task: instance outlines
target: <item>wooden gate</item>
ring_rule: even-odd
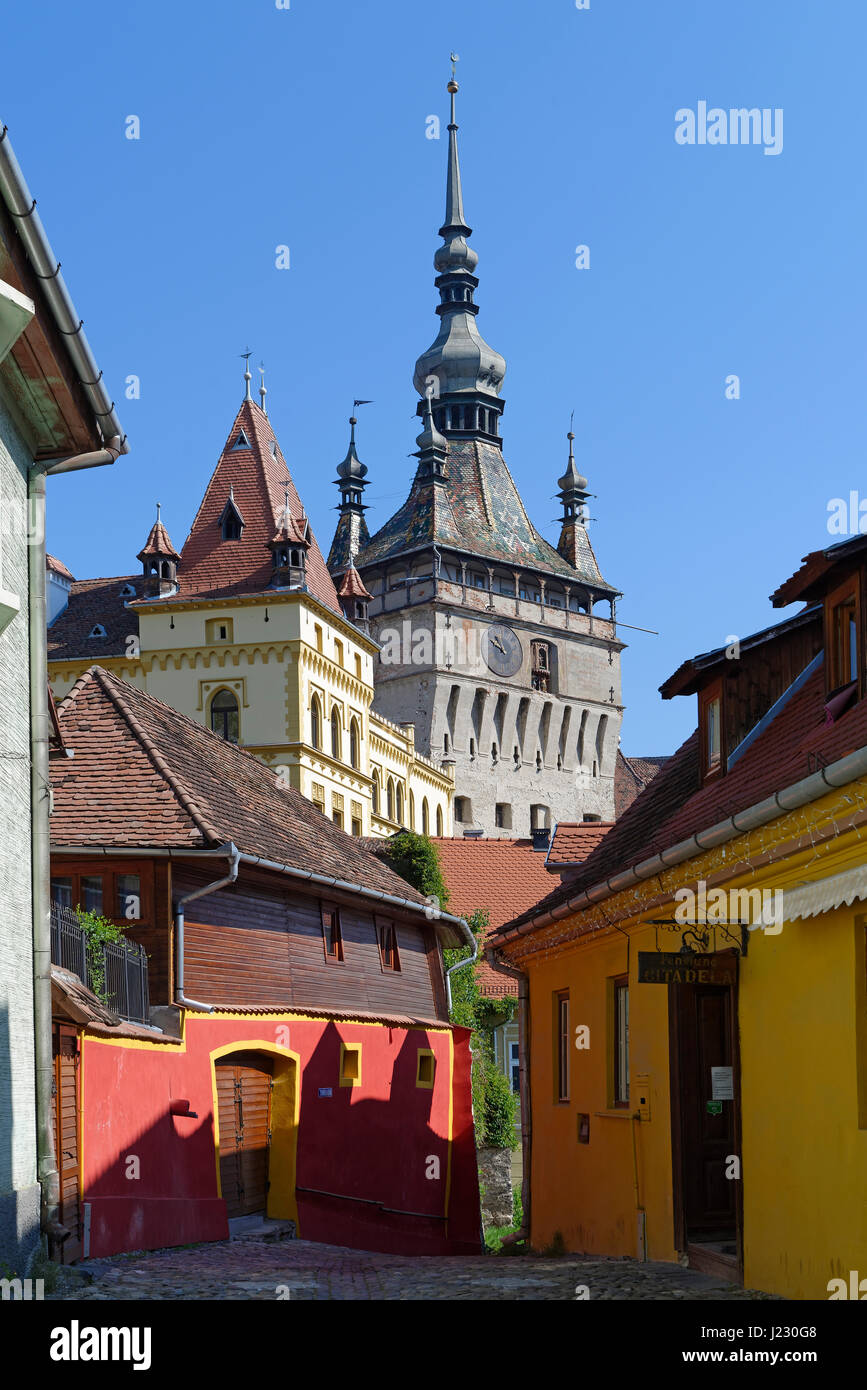
[[[56,1161],[60,1182],[60,1197],[59,1220],[71,1233],[61,1247],[62,1263],[70,1263],[82,1257],[78,1134],[79,1100],[79,1059],[77,1030],[69,1025],[53,1023],[53,1043],[52,1118]]]
[[[270,1130],[271,1093],[273,1082],[273,1063],[266,1055],[253,1052],[237,1052],[216,1060],[216,1078],[221,1189],[229,1219],[265,1210],[267,1201]]]

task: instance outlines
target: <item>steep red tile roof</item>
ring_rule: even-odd
[[[583,891],[748,808],[832,762],[867,745],[867,699],[857,703],[832,724],[825,723],[825,676],[822,663],[725,775],[701,786],[698,731],[693,733],[644,790],[568,884],[556,889],[529,911],[518,914],[507,926],[512,928]]]
[[[50,832],[54,845],[138,847],[214,847],[232,841],[244,852],[295,868],[335,877],[421,904],[426,900],[384,864],[318,812],[300,792],[278,785],[274,772],[255,757],[96,665],[81,677],[59,708],[59,720],[67,745],[75,751],[71,761],[51,765],[54,803]]]
[[[122,591],[132,586],[137,597],[142,597],[145,582],[142,575],[77,580],[71,585],[68,604],[49,627],[47,637],[48,659],[88,659],[94,662],[107,657],[122,656],[128,653],[127,639],[139,636],[138,614],[125,606],[134,599],[122,596]],[[107,637],[89,638],[95,625],[104,626]]]
[[[221,596],[266,591],[272,575],[272,557],[267,547],[281,527],[287,490],[291,516],[299,523],[304,515],[302,504],[267,416],[253,400],[243,400],[181,552],[178,576],[180,596],[206,595]],[[333,582],[311,528],[309,532],[310,546],[307,556],[307,584],[311,593],[334,612],[341,612]],[[230,489],[245,524],[238,540],[223,540],[218,523],[229,499]],[[243,432],[250,447],[232,448]]]
[[[546,858],[546,864],[549,872],[568,865],[573,866],[587,859],[611,828],[614,822],[558,822]]]
[[[162,521],[158,520],[152,527],[144,547],[138,553],[137,558],[141,560],[150,555],[161,556],[168,556],[177,560],[181,558],[174,548],[167,531]]]
[[[449,891],[448,912],[464,918],[480,907],[489,911],[488,933],[536,902],[550,890],[551,876],[545,869],[545,853],[533,850],[531,839],[459,838],[434,837],[444,879]],[[517,982],[495,971],[486,961],[478,967],[478,981],[482,994],[508,995],[517,994]]]
[[[373,597],[366,588],[358,572],[354,566],[350,566],[346,572],[338,592],[341,599],[348,597],[355,597],[368,600]]]
[[[46,553],[46,568],[71,581],[75,578],[64,563],[50,554]]]

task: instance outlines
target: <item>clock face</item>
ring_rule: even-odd
[[[502,677],[511,677],[519,670],[523,659],[523,652],[520,640],[512,628],[500,623],[489,625],[482,639],[482,648],[485,659],[492,672]]]

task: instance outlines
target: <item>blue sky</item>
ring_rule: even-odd
[[[685,658],[772,622],[767,596],[827,534],[828,500],[867,486],[863,468],[865,332],[863,121],[864,7],[733,0],[723,6],[639,0],[593,0],[583,12],[570,0],[474,0],[431,7],[390,0],[293,0],[287,11],[268,1],[67,5],[51,0],[5,13],[3,118],[132,445],[118,466],[51,481],[48,544],[79,576],[131,573],[159,499],[171,537],[180,548],[243,392],[241,353],[247,344],[266,363],[269,411],[324,550],[334,522],[334,468],[345,452],[353,396],[373,398],[360,417],[359,453],[370,469],[371,530],[384,522],[408,491],[416,430],[412,364],[436,334],[432,258],[443,213],[449,49],[459,52],[459,121],[466,210],[479,258],[480,331],[506,357],[504,449],[533,521],[556,544],[556,487],[574,407],[577,457],[594,493],[592,535],[604,576],[624,592],[618,616],[661,635],[624,631],[624,751],[643,755],[672,751],[696,722],[693,699],[661,702],[656,688]],[[770,157],[757,147],[676,144],[675,111],[707,106],[783,108],[783,152]],[[442,140],[425,138],[428,115],[442,117]],[[123,398],[127,375],[140,376],[141,399]],[[575,269],[576,245],[590,245],[590,269]],[[275,269],[275,247],[290,246],[290,270]],[[727,375],[740,376],[740,400],[725,399]],[[140,117],[141,139],[125,139],[127,116]]]

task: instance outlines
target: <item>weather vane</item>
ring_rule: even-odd
[[[459,60],[459,55],[453,52],[450,55],[452,75],[452,80],[455,80],[456,76],[456,64]]]
[[[244,375],[246,386],[246,393],[245,398],[250,400],[250,385],[252,378],[249,368],[249,357],[253,354],[249,348],[239,356],[245,360],[245,371]]]

